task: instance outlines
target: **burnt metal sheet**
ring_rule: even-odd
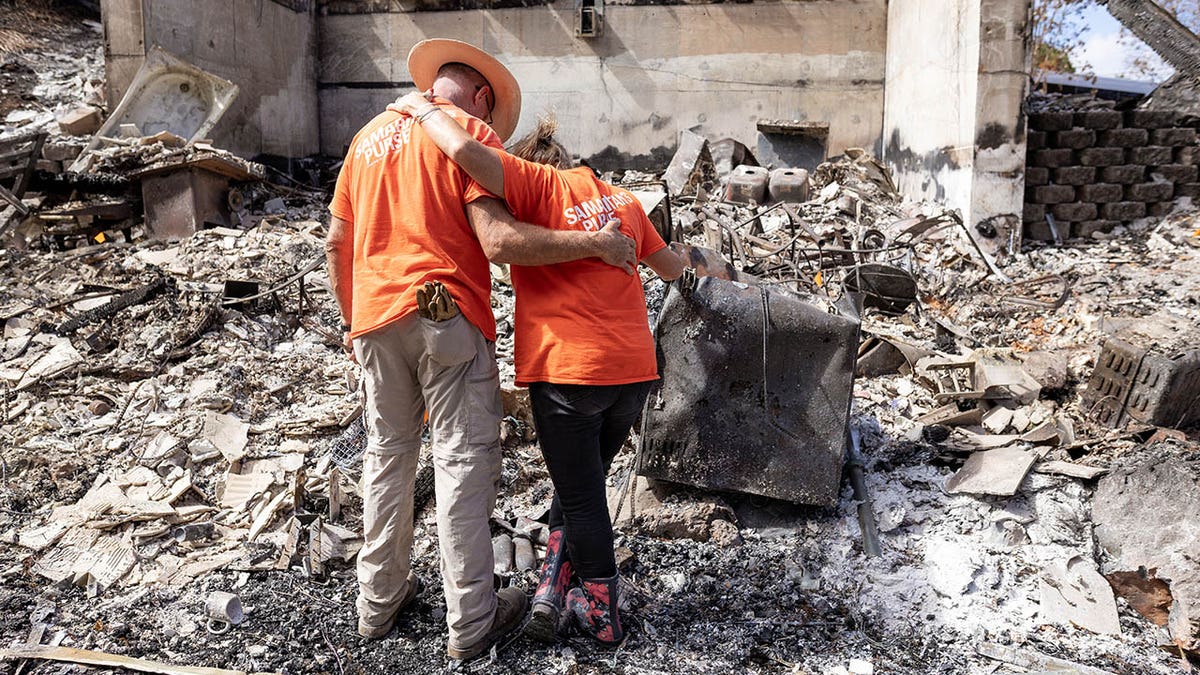
[[[230,180],[225,176],[194,167],[189,167],[165,173],[159,173],[144,177],[141,184],[143,201],[146,206],[145,218],[151,238],[159,240],[176,240],[189,237],[197,231],[208,226],[234,226],[234,221],[228,206],[227,193]]]
[[[759,120],[756,125],[758,132],[756,154],[761,166],[768,166],[802,168],[812,171],[828,157],[829,124],[825,122],[816,122],[785,120]]]
[[[693,289],[672,285],[655,331],[662,378],[646,403],[638,460],[639,475],[701,487],[761,495],[805,504],[830,505],[836,504],[845,447],[858,332],[858,321],[828,312],[776,287],[748,285],[712,277],[697,278]]]
[[[886,315],[897,316],[903,314],[912,303],[917,300],[918,289],[916,281],[912,274],[905,270],[896,266],[882,263],[864,263],[846,271],[845,282],[846,288],[851,291],[864,293],[864,306],[877,308]]]

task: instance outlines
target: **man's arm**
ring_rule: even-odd
[[[412,92],[396,100],[391,106],[414,117],[432,141],[453,161],[464,169],[477,182],[484,188],[495,195],[504,195],[504,169],[496,150],[485,145],[472,136],[450,116],[446,110],[430,102],[429,95],[418,92]]]
[[[335,216],[331,216],[329,229],[325,243],[328,276],[340,314],[342,324],[347,326],[351,324],[352,315],[353,255],[353,224]],[[349,346],[349,332],[343,332],[343,345],[353,358],[353,353]]]
[[[516,221],[499,200],[482,197],[466,205],[467,215],[485,254],[492,262],[531,266],[545,265],[596,257],[611,265],[621,268],[632,275],[637,262],[634,240],[620,233],[618,220],[611,220],[599,231],[554,230]]]

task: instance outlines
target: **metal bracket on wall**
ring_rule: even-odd
[[[575,33],[576,37],[593,38],[601,36],[603,29],[603,11],[604,7],[603,0],[578,0],[576,10]]]

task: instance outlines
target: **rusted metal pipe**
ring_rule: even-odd
[[[878,531],[872,505],[866,486],[864,464],[860,449],[860,439],[858,431],[851,426],[850,433],[850,441],[848,449],[846,464],[850,479],[854,498],[858,503],[858,512],[860,528],[862,532],[864,551],[869,557],[877,557],[881,555]]]

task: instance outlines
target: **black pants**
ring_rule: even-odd
[[[607,505],[605,478],[609,466],[626,439],[643,406],[653,382],[605,386],[557,384],[536,381],[530,385],[531,404],[542,452],[555,489],[549,517],[550,528],[563,527],[568,556],[578,576],[587,579],[611,577],[616,574],[612,527]]]

